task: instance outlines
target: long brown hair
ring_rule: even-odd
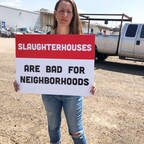
[[[59,4],[61,1],[65,1],[71,3],[72,7],[73,17],[70,24],[70,34],[82,34],[82,26],[80,21],[78,12],[77,7],[74,1],[75,0],[59,0],[56,4],[54,10],[57,11]],[[53,29],[56,29],[58,24],[56,19],[54,15],[54,18]]]

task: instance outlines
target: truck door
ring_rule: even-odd
[[[142,23],[140,26],[140,31],[136,40],[136,42],[134,52],[134,57],[137,58],[144,59],[144,26]]]
[[[121,56],[130,57],[134,57],[135,42],[136,42],[138,30],[138,25],[136,24],[128,24],[126,28],[125,26],[125,30],[123,31],[120,43],[119,51],[119,55]]]

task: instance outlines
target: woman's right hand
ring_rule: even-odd
[[[13,83],[15,91],[17,92],[20,88],[19,89],[19,85],[15,80]]]
[[[96,84],[94,82],[91,88],[91,94],[94,95],[96,94]]]

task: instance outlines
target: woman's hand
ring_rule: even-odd
[[[13,83],[15,91],[17,92],[20,88],[19,89],[19,85],[15,80]]]
[[[91,88],[91,91],[90,91],[92,95],[95,95],[96,91],[96,85],[95,82]]]

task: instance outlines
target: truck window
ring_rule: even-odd
[[[144,38],[144,26],[143,24],[141,31],[140,38]]]
[[[128,37],[135,37],[138,26],[139,25],[134,24],[130,24],[127,29],[126,34],[125,36]]]

